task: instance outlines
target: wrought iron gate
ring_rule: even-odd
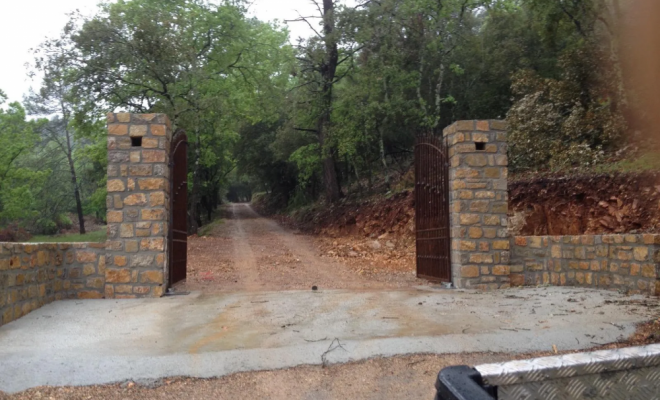
[[[416,244],[417,276],[436,281],[451,282],[450,240],[449,199],[448,174],[448,154],[445,140],[432,136],[418,136],[415,145],[415,202]]]
[[[169,243],[168,247],[169,253],[169,286],[186,279],[187,274],[187,236],[188,232],[187,221],[187,203],[188,199],[187,186],[187,150],[188,144],[186,134],[182,131],[178,131],[175,135],[171,144],[170,169],[170,212]]]

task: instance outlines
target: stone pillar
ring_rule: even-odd
[[[161,297],[166,284],[168,223],[170,218],[169,207],[169,149],[172,135],[170,121],[165,114],[145,114],[109,113],[107,117],[108,127],[108,141],[107,222],[108,235],[106,249],[105,298]]]
[[[507,189],[507,159],[506,126],[503,121],[488,120],[480,121],[457,121],[443,131],[448,143],[449,170],[452,278],[454,285],[459,288],[495,289],[509,287],[509,248],[510,244],[507,231],[508,196]]]

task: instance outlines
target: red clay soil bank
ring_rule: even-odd
[[[514,235],[563,235],[660,232],[660,173],[641,173],[637,174],[614,174],[567,177],[535,178],[509,181],[510,215],[516,215],[510,224]],[[294,216],[295,223],[299,228],[316,233],[334,237],[355,235],[375,238],[387,233],[393,236],[411,238],[414,234],[414,196],[412,191],[408,190],[388,198],[377,197],[359,202],[342,202],[329,208],[316,208]]]
[[[523,213],[524,220],[516,234],[523,235],[568,235],[591,234],[660,232],[660,173],[641,173],[639,174],[613,174],[569,177],[539,178],[509,181],[510,213]]]
[[[407,190],[387,198],[378,197],[356,203],[352,202],[340,203],[329,208],[312,210],[305,213],[294,216],[297,226],[315,233],[331,236],[337,236],[354,235],[370,237],[377,237],[387,233],[402,237],[414,235],[414,196],[412,191]]]

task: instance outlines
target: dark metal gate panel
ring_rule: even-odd
[[[447,145],[443,139],[432,136],[419,136],[416,141],[415,148],[415,203],[417,276],[436,281],[451,282],[450,245],[449,194]]]
[[[187,273],[187,215],[187,204],[188,200],[187,183],[187,146],[188,148],[187,136],[180,130],[174,137],[171,145],[170,170],[170,180],[171,184],[170,191],[170,211],[171,215],[169,233],[169,286],[186,279]]]

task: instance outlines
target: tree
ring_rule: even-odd
[[[37,132],[45,121],[27,121],[25,109],[17,102],[9,103],[6,108],[2,107],[7,98],[0,89],[0,224],[5,225],[10,222],[19,220],[24,224],[36,216],[34,205],[35,199],[33,188],[43,186],[43,180],[48,171],[36,171],[25,167],[24,162],[38,140]]]
[[[246,18],[242,1],[223,1],[217,6],[203,0],[141,0],[121,1],[111,4],[104,4],[97,15],[89,19],[75,14],[65,29],[63,38],[46,42],[42,48],[55,47],[66,53],[67,65],[77,71],[76,89],[86,109],[113,109],[119,107],[135,112],[163,112],[171,117],[174,127],[184,129],[191,139],[191,162],[190,231],[194,233],[201,222],[200,209],[205,186],[217,189],[217,171],[208,174],[209,161],[225,168],[228,164],[225,159],[204,156],[204,152],[228,155],[220,149],[210,149],[209,146],[228,143],[215,137],[224,135],[233,136],[241,118],[255,119],[261,115],[258,104],[270,95],[270,85],[281,80],[280,68],[286,65],[286,59],[290,54],[285,47],[286,33],[274,26]],[[220,196],[205,196],[206,200],[218,201]]]
[[[81,196],[80,183],[76,168],[76,151],[81,141],[80,135],[76,135],[74,124],[75,114],[81,111],[76,109],[78,99],[72,86],[76,76],[67,69],[66,56],[55,47],[55,51],[44,51],[36,64],[43,76],[41,89],[36,93],[32,93],[26,100],[28,111],[33,115],[45,116],[56,115],[50,122],[43,125],[40,133],[46,145],[53,143],[66,158],[70,176],[71,188],[75,202],[75,206],[78,219],[79,231],[82,235],[86,233],[83,208],[83,202]]]

